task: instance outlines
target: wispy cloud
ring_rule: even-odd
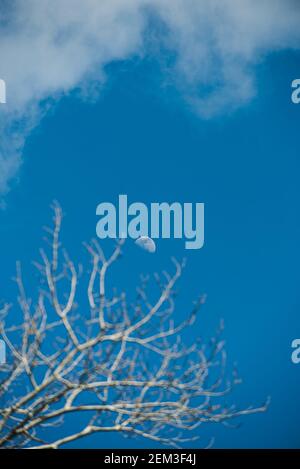
[[[174,81],[186,100],[201,117],[208,118],[246,104],[255,94],[255,65],[269,53],[289,48],[300,49],[300,3],[296,0],[85,0],[3,0],[0,7],[0,78],[5,78],[7,85],[7,104],[0,107],[0,131],[2,136],[0,146],[0,192],[8,191],[8,182],[16,175],[22,159],[21,154],[26,137],[42,117],[46,109],[44,103],[46,99],[57,100],[77,87],[85,89],[90,80],[104,82],[104,66],[115,60],[123,60],[135,54],[142,56],[147,53],[147,36],[149,32],[149,17],[154,18],[165,26],[156,39],[173,52],[175,58],[173,66]]]

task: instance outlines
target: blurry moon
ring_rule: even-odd
[[[135,243],[137,245],[150,253],[154,253],[156,251],[156,247],[155,243],[152,239],[147,236],[142,236],[136,240]]]

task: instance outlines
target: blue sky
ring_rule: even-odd
[[[37,258],[42,236],[42,226],[50,221],[50,202],[57,198],[66,213],[63,235],[69,250],[76,259],[81,257],[81,242],[95,235],[97,204],[103,201],[116,202],[119,194],[128,194],[129,201],[139,201],[149,204],[156,201],[205,202],[205,245],[200,251],[186,251],[181,240],[158,240],[156,255],[150,255],[141,251],[129,241],[124,258],[124,286],[129,289],[134,287],[139,272],[149,273],[161,270],[170,265],[170,255],[188,258],[187,268],[180,284],[180,318],[200,292],[209,296],[194,335],[211,336],[223,317],[230,368],[236,362],[243,382],[227,400],[240,406],[259,405],[270,395],[272,400],[267,413],[241,418],[238,430],[214,425],[199,429],[204,444],[215,435],[215,447],[300,447],[298,427],[300,407],[299,392],[300,367],[291,363],[291,341],[300,336],[300,299],[299,292],[300,238],[299,139],[300,107],[291,103],[291,81],[300,75],[298,51],[283,50],[270,53],[254,66],[256,94],[236,109],[230,106],[208,119],[199,113],[173,80],[166,80],[165,71],[155,56],[126,58],[105,65],[106,80],[97,96],[90,100],[78,95],[76,87],[56,101],[55,105],[26,136],[22,157],[23,162],[5,195],[6,209],[0,212],[0,273],[1,297],[13,296],[14,288],[10,280],[14,272],[14,261],[19,258],[29,270],[31,259]],[[76,446],[97,447],[148,447],[149,443],[142,440],[125,440],[116,434],[83,440]],[[170,51],[165,60],[173,60]]]

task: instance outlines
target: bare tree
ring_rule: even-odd
[[[21,313],[20,324],[13,324],[8,313],[14,306],[6,303],[1,307],[0,332],[9,352],[10,359],[6,365],[0,368],[0,397],[1,401],[0,448],[13,447],[57,448],[88,435],[104,432],[118,432],[127,436],[139,436],[171,446],[179,446],[185,441],[197,438],[197,428],[205,422],[227,422],[234,417],[266,410],[266,405],[241,410],[225,405],[224,397],[238,381],[236,376],[228,383],[225,371],[226,354],[220,332],[206,345],[201,340],[191,343],[186,330],[193,325],[204,298],[200,297],[185,321],[178,324],[171,318],[174,311],[175,283],[182,274],[183,264],[173,259],[173,273],[163,272],[162,276],[155,276],[156,286],[149,291],[148,278],[142,278],[133,302],[129,301],[125,292],[109,291],[106,280],[109,268],[121,257],[122,242],[118,241],[110,257],[106,257],[97,241],[85,245],[91,259],[91,270],[85,270],[75,266],[60,243],[62,212],[58,204],[54,204],[54,229],[46,229],[50,248],[40,251],[42,262],[34,264],[38,270],[39,284],[35,298],[29,298],[25,290],[20,263],[17,263],[18,308]],[[153,289],[157,289],[157,297],[152,302]],[[66,419],[70,419],[71,425],[66,425]]]

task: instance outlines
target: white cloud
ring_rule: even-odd
[[[104,80],[104,66],[113,61],[147,53],[148,18],[153,16],[165,25],[157,39],[174,52],[176,57],[173,71],[174,81],[187,101],[200,116],[208,118],[220,113],[230,111],[248,102],[255,94],[255,65],[269,53],[289,48],[300,49],[300,3],[296,0],[13,0],[3,1],[0,11],[0,78],[5,78],[7,85],[7,104],[0,107],[0,129],[2,136],[0,147],[0,192],[6,192],[9,180],[16,174],[21,158],[22,146],[31,128],[39,123],[45,108],[39,104],[47,98],[57,99],[77,87],[85,87],[92,77],[100,82]],[[12,134],[10,128],[17,122],[22,124]]]

